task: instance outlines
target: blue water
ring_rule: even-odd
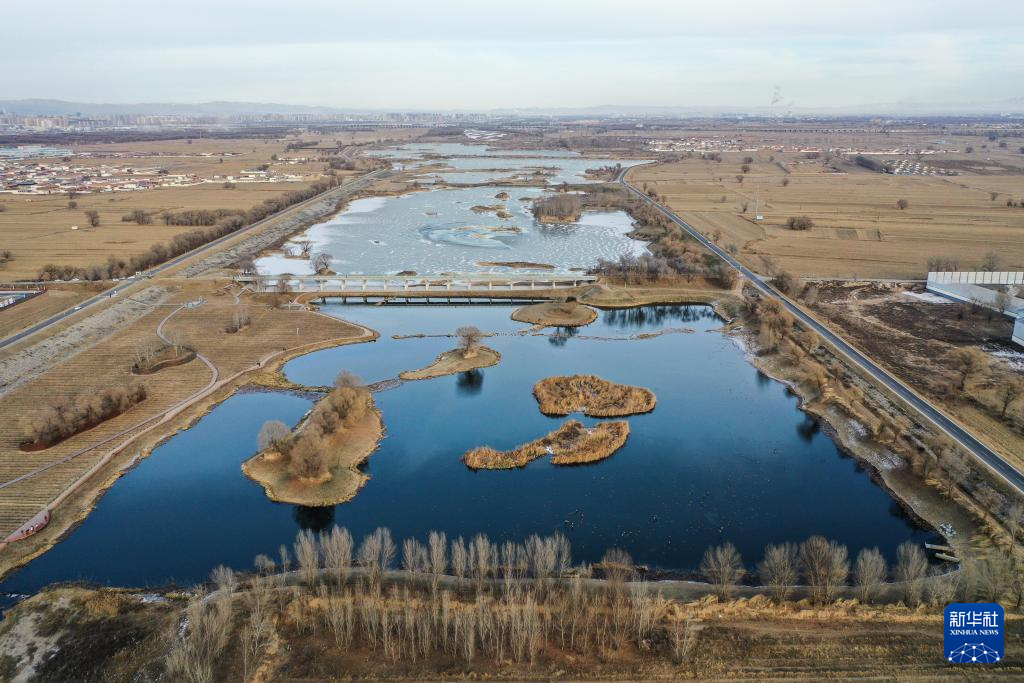
[[[472,373],[410,383],[376,394],[388,433],[365,470],[372,478],[352,502],[331,508],[310,510],[271,502],[240,472],[240,463],[255,451],[258,429],[267,418],[295,423],[311,403],[289,394],[249,393],[230,397],[191,429],[174,437],[120,480],[69,538],[5,581],[0,590],[28,593],[52,581],[83,578],[122,586],[199,581],[219,563],[247,569],[256,553],[273,554],[300,529],[344,524],[358,537],[379,525],[390,526],[396,537],[425,536],[432,528],[466,536],[482,531],[501,540],[560,530],[570,538],[576,561],[596,561],[609,546],[625,547],[638,562],[661,568],[693,569],[707,545],[733,541],[749,565],[759,561],[764,545],[822,534],[848,545],[851,553],[876,545],[892,560],[899,542],[935,538],[931,532],[914,527],[897,504],[800,411],[785,387],[757,372],[732,340],[713,330],[721,323],[706,306],[674,306],[603,312],[598,321],[572,336],[496,336],[485,341],[504,355],[499,365]],[[521,470],[472,472],[459,461],[465,450],[483,444],[507,449],[555,429],[563,420],[541,416],[530,391],[534,382],[548,375],[584,372],[653,389],[659,401],[653,413],[629,418],[632,431],[626,446],[606,461],[587,466],[556,467],[541,459]],[[522,329],[505,306],[445,307],[328,306],[323,309],[380,330],[381,340],[320,351],[289,362],[286,376],[306,384],[326,385],[340,369],[352,370],[371,383],[426,364],[454,343],[448,338],[391,340],[394,333],[447,333],[467,323],[495,333]],[[682,327],[695,332],[631,341],[591,339]]]

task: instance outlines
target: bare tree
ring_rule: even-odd
[[[1011,537],[1011,543],[1007,553],[1012,553],[1018,537],[1024,525],[1024,505],[1018,502],[1011,505],[1005,514],[1004,523]]]
[[[345,583],[352,564],[353,542],[352,536],[347,529],[334,526],[330,533],[324,532],[321,537],[321,546],[323,554],[324,567],[334,574],[340,585]]]
[[[261,451],[277,447],[291,435],[291,431],[287,425],[283,422],[278,420],[267,420],[262,426],[258,436],[258,446]]]
[[[428,538],[428,545],[429,561],[432,584],[432,589],[436,593],[438,584],[441,576],[445,574],[448,566],[447,553],[447,540],[444,532],[440,532],[430,531]]]
[[[980,372],[987,364],[987,357],[981,350],[975,347],[964,347],[957,349],[950,353],[950,358],[959,381],[958,387],[961,392],[965,390],[968,381]]]
[[[372,583],[378,584],[384,572],[388,570],[393,562],[396,552],[396,548],[389,529],[385,527],[379,527],[364,539],[359,548],[359,560],[369,573]]]
[[[311,257],[314,244],[311,240],[301,240],[296,242],[296,245],[299,247],[301,256],[306,259],[308,259]]]
[[[887,564],[884,557],[877,547],[861,550],[857,557],[854,567],[854,582],[857,597],[862,603],[869,604],[875,601],[879,596],[888,574]]]
[[[997,271],[1000,263],[1000,256],[995,252],[988,252],[984,256],[980,265],[980,270],[990,272]]]
[[[792,216],[788,218],[786,224],[789,229],[794,230],[802,231],[811,229],[814,225],[813,220],[809,217],[805,215],[800,216]]]
[[[1005,314],[1012,304],[1012,297],[1009,292],[1004,289],[1001,289],[995,293],[995,298],[994,305],[1000,314]]]
[[[909,206],[909,200],[901,198],[897,200],[896,205],[899,210],[906,210]]]
[[[635,565],[629,553],[622,549],[618,548],[611,548],[605,552],[600,563],[605,576],[613,585],[620,585],[633,576],[635,569]]]
[[[989,521],[993,521],[1000,511],[1005,503],[1005,499],[1000,493],[990,486],[986,484],[980,484],[974,493],[975,497],[982,509],[985,516]]]
[[[895,569],[895,578],[902,583],[902,587],[905,604],[909,607],[915,607],[920,604],[923,593],[923,583],[927,574],[928,564],[926,556],[919,546],[910,540],[901,544],[897,550],[897,563]]]
[[[457,578],[461,579],[465,577],[468,565],[468,555],[463,538],[461,536],[452,540],[450,554],[452,571]]]
[[[782,602],[786,600],[793,586],[799,578],[798,565],[798,553],[796,545],[792,543],[785,543],[777,545],[767,545],[764,558],[758,566],[758,572],[763,585],[769,588],[774,599],[778,602]]]
[[[87,210],[85,214],[90,226],[93,227],[98,227],[101,223],[100,217],[98,212],[94,210]]]
[[[1013,377],[999,383],[996,388],[996,394],[1000,402],[1001,411],[1000,414],[1002,418],[1006,417],[1009,407],[1024,395],[1024,380],[1016,377]]]
[[[299,566],[302,579],[307,585],[312,585],[318,577],[320,566],[320,554],[317,539],[309,529],[300,531],[294,544],[294,553]]]
[[[333,257],[328,252],[319,252],[310,257],[310,266],[314,273],[319,274],[329,271]]]
[[[484,334],[475,326],[461,326],[455,332],[460,349],[464,358],[470,358],[475,356]]]
[[[714,586],[716,594],[721,600],[730,597],[745,572],[740,555],[735,547],[730,541],[722,545],[710,548],[705,551],[700,567],[702,575]]]
[[[804,574],[810,588],[812,601],[818,604],[824,604],[832,601],[838,593],[840,587],[844,585],[849,574],[848,554],[846,547],[820,536],[813,536],[800,545],[799,554]]]

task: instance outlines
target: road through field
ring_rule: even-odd
[[[695,239],[739,272],[764,295],[776,299],[795,317],[818,334],[842,355],[902,399],[917,412],[940,429],[974,455],[1020,494],[1024,494],[1024,475],[1012,465],[929,402],[807,313],[798,307],[768,283],[674,213],[658,203],[632,185],[625,177],[630,169],[625,169],[617,179],[633,194],[650,204]]]

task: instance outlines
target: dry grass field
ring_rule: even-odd
[[[19,387],[0,399],[0,482],[6,482],[96,444],[151,417],[161,414],[210,384],[212,373],[199,359],[138,379],[129,372],[137,347],[157,340],[155,333],[157,326],[176,306],[159,306],[130,326],[52,368],[36,380]],[[260,362],[264,367],[271,356],[312,348],[338,340],[364,338],[364,329],[318,313],[275,309],[245,296],[237,306],[232,296],[212,290],[212,286],[197,283],[171,296],[171,302],[177,304],[203,296],[209,301],[198,309],[181,310],[165,324],[165,334],[193,347],[212,362],[224,387],[234,386],[236,375]],[[150,397],[131,410],[47,449],[29,453],[19,450],[22,434],[18,419],[56,397],[85,393],[123,384],[133,379],[144,381]],[[128,442],[128,434],[47,471],[0,490],[0,539],[24,523],[115,447]],[[99,492],[105,477],[97,475],[86,488],[91,493],[57,509],[49,527],[29,541],[23,541],[7,549],[5,567],[32,549],[55,539],[59,531],[79,517]],[[252,324],[231,335],[224,330],[240,309],[250,314]],[[143,442],[153,444],[148,435],[113,460],[123,466],[131,454],[144,451]],[[174,431],[175,420],[153,432]]]
[[[247,139],[200,139],[81,145],[73,146],[73,151],[90,155],[71,157],[72,166],[93,167],[104,165],[120,168],[165,169],[171,174],[194,174],[210,180],[216,176],[237,176],[241,171],[267,164],[273,174],[301,176],[302,181],[278,182],[235,182],[233,188],[226,188],[224,179],[186,187],[168,187],[138,191],[80,194],[74,198],[77,206],[70,208],[67,194],[41,195],[0,194],[0,249],[12,251],[14,258],[0,268],[0,281],[33,278],[44,264],[85,266],[106,261],[108,256],[127,257],[140,254],[156,243],[166,241],[178,234],[193,229],[188,226],[166,226],[161,219],[162,212],[202,209],[244,210],[294,190],[301,190],[322,177],[326,164],[320,159],[337,157],[338,141],[347,146],[351,141],[374,142],[377,137],[352,133],[321,139],[325,150],[287,149],[288,144],[300,141],[298,137],[279,140]],[[138,209],[152,214],[152,224],[144,225],[122,221],[122,217]],[[90,227],[87,211],[99,212],[100,226]],[[354,171],[338,170],[339,177],[355,175]]]
[[[0,202],[8,208],[0,214],[0,237],[4,249],[10,249],[15,256],[0,272],[2,280],[33,279],[45,264],[86,266],[106,262],[108,256],[129,257],[143,253],[151,246],[194,228],[164,225],[159,216],[159,212],[192,209],[249,209],[266,199],[309,186],[305,183],[276,183],[240,184],[229,190],[216,183],[180,188],[165,188],[133,192],[81,195],[76,198],[77,209],[69,209],[67,195],[44,196],[0,195]],[[153,224],[145,225],[121,221],[122,216],[138,209],[155,214]],[[100,226],[91,228],[85,214],[90,209],[100,214]]]
[[[976,268],[986,254],[993,251],[1000,255],[1002,269],[1024,269],[1024,208],[1006,206],[1007,199],[1024,200],[1024,171],[1019,175],[903,176],[876,174],[848,163],[832,163],[839,171],[797,153],[759,152],[723,152],[721,162],[691,158],[634,170],[630,176],[635,185],[656,191],[667,205],[707,235],[717,235],[720,244],[736,251],[740,260],[762,273],[777,268],[802,277],[922,278],[927,271],[928,257],[950,257],[958,259],[963,269]],[[785,226],[789,216],[810,216],[815,226],[807,231],[792,231]],[[747,173],[741,172],[744,157],[755,157]],[[901,198],[910,204],[904,211],[896,207]],[[754,221],[755,207],[764,220]]]

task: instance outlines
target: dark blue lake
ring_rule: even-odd
[[[474,373],[409,383],[377,394],[388,435],[366,466],[371,479],[352,502],[324,510],[272,503],[240,471],[240,462],[254,454],[259,427],[269,418],[295,423],[311,404],[305,398],[279,393],[237,393],[188,430],[175,436],[115,484],[88,518],[61,543],[7,579],[0,590],[27,593],[53,581],[80,579],[131,586],[202,580],[218,563],[248,569],[257,553],[273,554],[300,529],[345,525],[358,537],[378,526],[389,526],[396,537],[425,536],[432,528],[467,537],[482,531],[499,541],[560,530],[571,539],[575,561],[597,561],[608,547],[625,547],[637,562],[666,569],[694,569],[707,545],[734,541],[749,566],[759,561],[764,545],[822,534],[848,545],[851,553],[876,545],[892,560],[898,543],[935,537],[906,519],[899,506],[798,409],[796,398],[748,364],[736,342],[715,331],[721,322],[705,306],[665,306],[606,312],[575,336],[495,336],[485,341],[503,355],[501,364]],[[553,374],[588,373],[653,389],[659,402],[653,413],[629,418],[632,433],[626,446],[609,459],[589,466],[556,467],[541,459],[521,470],[471,472],[459,461],[462,453],[480,444],[509,448],[554,430],[563,420],[540,415],[530,389],[536,380]],[[466,323],[500,334],[522,329],[505,306],[451,307],[326,306],[323,310],[380,330],[382,340],[321,351],[290,361],[285,371],[292,380],[313,385],[328,384],[340,369],[349,369],[371,383],[426,364],[455,343],[447,338],[392,340],[392,334],[445,334]],[[695,331],[639,340],[586,339],[582,337],[621,337],[683,326]]]

